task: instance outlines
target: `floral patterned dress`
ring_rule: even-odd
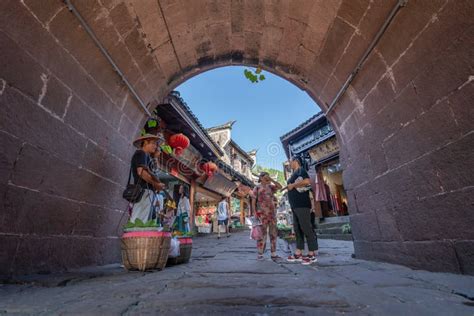
[[[261,240],[257,240],[257,246],[258,252],[261,256],[265,252],[267,236],[267,231],[270,237],[271,249],[272,253],[276,252],[277,233],[276,206],[274,200],[274,195],[277,190],[275,186],[270,184],[266,185],[260,184],[253,189],[252,196],[257,199],[256,208],[256,215],[260,220],[262,224],[263,237]]]

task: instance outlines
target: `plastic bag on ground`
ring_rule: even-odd
[[[178,239],[176,238],[172,238],[171,241],[169,253],[169,257],[174,258],[179,257],[180,253],[180,243]]]

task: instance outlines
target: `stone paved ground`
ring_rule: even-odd
[[[266,260],[257,262],[253,240],[249,240],[247,233],[243,232],[221,240],[209,237],[195,238],[192,260],[189,264],[167,268],[159,272],[125,272],[117,265],[82,270],[62,275],[37,276],[18,279],[24,284],[5,284],[0,286],[0,314],[27,315],[71,314],[78,315],[155,315],[159,314],[200,315],[263,315],[267,314],[286,315],[296,314],[325,315],[341,314],[370,315],[474,315],[474,277],[416,271],[401,266],[351,259],[353,250],[351,242],[325,240],[320,242],[320,259],[318,264],[311,266]],[[280,255],[285,256],[283,242],[279,246]]]

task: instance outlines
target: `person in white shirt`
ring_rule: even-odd
[[[223,197],[221,201],[219,203],[217,209],[218,229],[218,239],[220,238],[221,230],[221,226],[225,226],[225,231],[227,235],[227,237],[230,237],[229,226],[229,206],[227,202],[225,197]]]

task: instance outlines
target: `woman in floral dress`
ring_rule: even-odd
[[[252,206],[256,216],[262,224],[261,228],[262,228],[263,235],[261,239],[257,240],[258,260],[262,260],[264,259],[263,255],[265,251],[267,236],[269,233],[271,245],[271,258],[274,260],[279,258],[276,253],[277,231],[276,209],[274,201],[274,195],[277,191],[282,189],[282,186],[271,178],[267,172],[262,172],[259,176],[259,182],[260,184],[255,187],[252,193]]]

